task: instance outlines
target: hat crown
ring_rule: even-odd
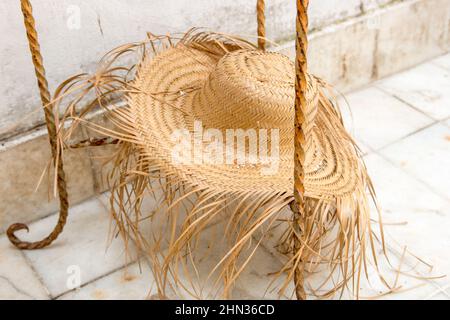
[[[265,102],[268,99],[278,104],[291,102],[293,98],[295,80],[294,65],[287,57],[277,53],[258,51],[235,51],[224,56],[218,63],[210,78],[227,91],[237,94],[237,98],[246,99],[263,99]]]
[[[276,53],[253,50],[239,50],[228,53],[221,58],[212,70],[206,82],[198,93],[196,99],[198,103],[194,102],[194,112],[204,123],[206,127],[223,128],[265,128],[269,129],[276,128],[280,129],[292,128],[293,118],[295,87],[295,66],[286,56]]]

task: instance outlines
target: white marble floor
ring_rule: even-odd
[[[393,273],[394,279],[399,275],[395,292],[380,298],[387,299],[450,299],[450,54],[444,56],[378,82],[356,92],[346,95],[349,106],[343,103],[342,108],[347,126],[365,152],[365,160],[374,182],[382,209],[389,252],[393,258],[391,268],[403,271]],[[111,223],[103,195],[70,209],[70,218],[65,231],[58,241],[47,249],[31,252],[20,252],[12,247],[4,234],[0,236],[0,299],[148,299],[155,294],[154,284],[148,265],[133,255],[133,247],[124,249],[121,241],[110,241],[108,231]],[[269,241],[257,254],[255,263],[250,266],[238,283],[234,297],[247,299],[276,298],[276,292],[266,291],[268,275],[278,270],[281,264]],[[56,214],[31,224],[33,239],[45,234],[55,224]],[[370,289],[362,288],[361,298],[374,296],[381,290],[375,279]],[[426,264],[419,261],[414,255],[421,258]],[[407,252],[405,258],[401,258],[403,252]],[[71,289],[77,284],[81,286],[76,289]]]

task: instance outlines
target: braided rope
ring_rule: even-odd
[[[297,34],[296,47],[296,84],[295,107],[295,137],[294,141],[295,145],[294,190],[295,205],[291,205],[294,215],[295,232],[294,237],[294,244],[296,251],[300,250],[302,240],[297,237],[302,237],[302,230],[306,230],[304,224],[306,215],[304,194],[305,192],[304,184],[305,178],[305,155],[306,141],[304,128],[305,120],[305,111],[307,107],[306,93],[307,91],[307,54],[308,42],[307,38],[308,26],[308,17],[307,12],[309,0],[297,0],[297,9],[296,30]],[[301,260],[295,272],[295,279],[296,295],[299,300],[306,300],[306,294],[304,288],[304,265]]]
[[[295,142],[294,193],[295,203],[291,203],[291,209],[294,214],[294,240],[295,252],[300,251],[302,241],[298,238],[305,229],[305,219],[306,215],[304,194],[305,192],[304,184],[305,180],[305,158],[306,140],[304,126],[306,117],[307,101],[306,97],[307,87],[307,57],[308,41],[307,37],[308,27],[308,18],[307,11],[309,4],[309,0],[297,0],[297,9],[296,30],[297,34],[296,47],[296,74],[295,125]],[[265,51],[266,40],[265,42],[265,0],[257,0],[257,7],[258,39],[258,48]],[[300,261],[295,272],[295,279],[296,295],[299,300],[306,300],[306,294],[304,288],[304,263]]]
[[[53,231],[43,240],[36,242],[26,242],[22,241],[15,236],[15,232],[19,230],[29,230],[27,225],[20,223],[14,224],[9,227],[7,231],[7,235],[12,244],[20,249],[27,250],[34,250],[44,248],[51,244],[60,234],[63,230],[67,219],[69,206],[68,199],[67,189],[60,148],[58,148],[57,138],[57,131],[55,123],[55,117],[50,103],[51,99],[45,74],[45,70],[43,64],[43,59],[41,55],[37,32],[35,26],[35,21],[32,12],[32,7],[29,0],[21,0],[21,8],[23,13],[25,26],[28,40],[36,75],[42,103],[44,107],[45,118],[52,152],[52,156],[57,167],[57,185],[59,194],[60,208],[59,220]]]
[[[257,15],[257,23],[258,43],[258,48],[261,50],[265,50],[266,42],[265,37],[266,33],[265,26],[265,0],[257,0],[257,9],[256,7]]]
[[[77,143],[69,145],[69,149],[80,149],[88,147],[99,147],[109,145],[115,145],[119,143],[119,139],[114,139],[110,137],[107,137],[103,138],[91,138],[84,140],[81,141]]]

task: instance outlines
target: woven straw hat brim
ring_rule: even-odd
[[[288,123],[288,129],[280,129],[280,152],[279,169],[275,175],[264,175],[260,165],[196,164],[176,163],[171,159],[176,142],[173,138],[173,133],[178,130],[192,130],[194,120],[203,120],[194,113],[197,106],[196,92],[209,81],[209,77],[223,55],[212,54],[208,51],[180,44],[162,52],[155,57],[147,57],[140,65],[133,87],[138,88],[137,92],[129,95],[129,114],[133,115],[137,139],[147,157],[156,163],[163,172],[176,175],[190,185],[203,189],[234,192],[255,192],[255,185],[260,192],[292,193],[294,165],[294,150],[292,122]],[[323,88],[314,77],[310,76],[307,97],[312,119],[306,156],[306,172],[305,187],[307,196],[314,198],[333,198],[350,194],[354,191],[357,180],[357,174],[360,170],[357,153],[352,142],[345,132],[339,115],[323,96]],[[250,126],[255,123],[244,110],[241,114],[233,114],[239,121],[238,129],[247,120]],[[294,108],[294,84],[292,80],[291,86],[291,110],[285,111],[287,119],[293,118]],[[212,110],[221,110],[222,105],[209,105]],[[293,64],[288,76],[294,79],[295,72]]]
[[[195,253],[199,237],[224,214],[226,225],[221,230],[226,250],[208,277],[218,277],[215,286],[222,297],[229,298],[232,287],[262,242],[253,243],[261,231],[261,242],[271,233],[272,227],[280,227],[283,234],[280,247],[288,258],[279,276],[287,277],[279,292],[282,297],[289,282],[295,279],[300,260],[305,262],[305,270],[315,272],[326,266],[344,277],[338,281],[330,274],[314,293],[326,298],[342,288],[358,292],[360,278],[366,269],[366,259],[375,252],[368,194],[374,199],[373,187],[356,145],[346,132],[338,109],[333,102],[333,92],[322,80],[309,75],[304,114],[302,134],[294,133],[295,100],[295,67],[285,55],[257,50],[254,45],[238,37],[192,30],[174,42],[172,38],[149,35],[148,41],[126,44],[108,53],[102,60],[97,71],[91,75],[82,74],[68,79],[58,88],[55,97],[55,109],[59,108],[64,95],[76,96],[68,104],[64,117],[70,117],[78,106],[81,110],[68,129],[60,127],[58,140],[68,144],[76,127],[85,123],[95,132],[117,141],[118,147],[111,155],[112,168],[108,176],[111,183],[111,212],[120,234],[127,244],[131,242],[149,258],[159,295],[163,298],[168,288],[195,286],[179,277],[179,268],[181,264],[185,280],[193,278],[184,263],[188,260],[196,267]],[[275,174],[265,175],[260,165],[178,163],[172,158],[175,144],[173,133],[178,131],[195,132],[199,119],[205,129],[217,129],[221,133],[227,129],[280,129],[279,167]],[[305,138],[305,180],[304,215],[298,216],[294,202],[294,140]],[[106,110],[107,126],[94,123],[86,115],[98,106]],[[122,65],[120,60],[128,54],[136,55],[137,59]],[[157,205],[149,212],[143,205],[149,197]],[[284,209],[289,205],[294,212],[292,218],[285,219]],[[83,97],[88,98],[94,90],[96,99],[80,106]],[[161,216],[162,225],[154,224],[156,216]],[[306,236],[298,245],[299,230]],[[381,242],[385,243],[380,224]]]

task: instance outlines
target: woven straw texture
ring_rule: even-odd
[[[155,160],[165,172],[175,172],[189,184],[204,189],[227,191],[253,191],[256,185],[261,192],[292,192],[293,181],[294,131],[292,124],[294,120],[295,70],[294,64],[286,57],[280,54],[253,50],[238,50],[220,55],[180,45],[160,54],[155,59],[149,58],[142,63],[138,77],[133,85],[143,92],[130,95],[129,103],[130,113],[134,115],[138,136],[147,156]],[[308,141],[306,151],[306,176],[305,187],[309,197],[321,198],[326,197],[332,198],[347,195],[355,190],[358,171],[358,164],[356,152],[348,137],[335,128],[343,126],[336,114],[332,117],[321,102],[317,81],[310,75],[307,96],[308,106],[305,129]],[[173,132],[184,129],[194,131],[194,120],[201,121],[205,128],[215,128],[223,130],[224,137],[227,129],[280,129],[280,154],[279,171],[274,175],[263,175],[260,165],[194,164],[175,164],[172,160],[172,153],[175,147]],[[156,98],[149,93],[166,93]]]
[[[294,168],[295,66],[289,59],[281,54],[259,50],[252,44],[237,37],[192,30],[178,38],[149,36],[147,41],[122,46],[108,53],[101,61],[96,73],[75,76],[62,83],[55,95],[55,106],[59,108],[68,97],[72,98],[67,104],[62,118],[74,120],[69,128],[60,127],[58,140],[65,145],[78,125],[87,124],[93,131],[118,141],[118,149],[112,156],[113,169],[109,175],[111,186],[111,213],[126,245],[132,240],[151,261],[154,278],[161,297],[166,296],[166,289],[195,287],[193,281],[184,284],[180,272],[192,280],[187,264],[197,270],[195,256],[198,239],[217,218],[225,213],[226,226],[224,230],[225,251],[208,276],[216,278],[215,284],[220,297],[229,299],[234,284],[248,264],[271,227],[277,224],[284,228],[281,246],[286,257],[286,264],[277,274],[285,279],[278,289],[281,296],[296,277],[297,297],[306,298],[298,269],[313,272],[322,267],[329,269],[321,289],[331,284],[325,292],[312,294],[324,297],[332,295],[339,289],[350,289],[358,296],[359,281],[369,256],[366,251],[369,246],[375,262],[375,240],[371,227],[367,194],[373,194],[372,186],[356,146],[345,130],[331,90],[323,81],[311,75],[307,76],[304,115],[302,129],[305,133],[305,196],[302,206],[308,214],[303,220],[300,238],[296,215],[289,220],[283,218],[283,209],[294,203]],[[172,133],[179,131],[195,134],[198,120],[202,130],[213,129],[224,135],[228,129],[279,129],[279,169],[271,174],[264,174],[260,167],[265,164],[213,163],[198,161],[194,152],[191,163],[173,161],[173,151],[176,144]],[[104,109],[115,128],[102,127],[88,121],[85,115],[98,106]],[[144,212],[142,205],[147,197],[154,197],[158,204],[151,212]],[[161,214],[165,225],[151,229],[145,222]],[[123,63],[122,58],[131,53],[134,63]],[[262,230],[262,239],[254,244],[253,235]],[[96,93],[94,100],[84,103],[91,91]],[[117,100],[126,102],[119,108],[110,107]],[[200,298],[193,290],[190,295]]]
[[[293,279],[297,299],[306,300],[304,274],[328,266],[328,276],[318,288],[322,294],[311,288],[313,295],[324,297],[334,295],[338,289],[352,289],[358,299],[360,278],[368,262],[365,246],[370,245],[373,262],[377,266],[374,239],[384,244],[382,228],[380,238],[375,238],[371,228],[367,194],[374,195],[373,188],[356,146],[345,130],[339,111],[333,102],[330,88],[321,80],[307,73],[308,0],[297,0],[297,37],[295,66],[286,56],[265,51],[265,0],[257,0],[258,49],[246,40],[221,34],[190,31],[179,38],[153,36],[148,32],[148,41],[125,45],[109,52],[101,61],[97,73],[76,75],[63,82],[57,89],[52,102],[48,89],[30,2],[21,0],[26,29],[45,112],[55,166],[61,205],[60,218],[53,232],[43,240],[33,243],[23,242],[14,235],[16,231],[29,228],[23,224],[12,224],[7,233],[10,240],[19,249],[37,249],[47,247],[61,233],[66,221],[68,205],[62,158],[63,152],[75,129],[86,120],[86,116],[97,107],[102,107],[115,127],[111,129],[87,122],[94,131],[104,135],[99,139],[91,137],[87,142],[97,146],[112,140],[119,148],[112,156],[111,187],[111,213],[127,248],[131,239],[150,260],[159,295],[165,297],[167,288],[182,288],[193,297],[201,298],[192,279],[192,272],[197,273],[195,252],[200,235],[225,211],[227,224],[223,230],[228,248],[207,277],[217,275],[215,286],[222,298],[228,298],[235,282],[248,264],[273,224],[280,221],[285,231],[280,241],[287,259],[285,265],[277,274],[285,279],[278,287],[281,297]],[[214,143],[204,140],[203,133],[207,130],[216,134],[214,162],[202,152]],[[149,233],[145,221],[163,213],[166,224]],[[187,134],[189,138],[181,147],[185,151],[182,159],[174,160],[174,151],[181,146],[173,135],[177,133]],[[142,212],[142,203],[150,194],[160,203],[151,213]],[[142,54],[134,63],[118,64],[122,57],[129,54]],[[72,98],[61,115],[53,114],[68,97]],[[289,205],[293,213],[289,221],[282,218],[282,211]],[[261,229],[263,235],[257,243],[253,243],[254,234]],[[117,100],[127,104],[122,108],[109,108]],[[277,166],[268,173],[262,169],[275,161]],[[264,161],[261,154],[269,149],[273,153]],[[183,272],[192,290],[179,277]],[[83,103],[92,93],[96,96],[91,102]],[[67,129],[64,125],[69,118],[73,122]],[[160,249],[163,241],[167,242],[167,250]],[[238,160],[241,154],[248,161],[243,163]],[[244,143],[235,145],[235,138]],[[227,134],[233,129],[230,141]],[[241,137],[234,136],[237,129]],[[268,136],[269,130],[277,134]]]

